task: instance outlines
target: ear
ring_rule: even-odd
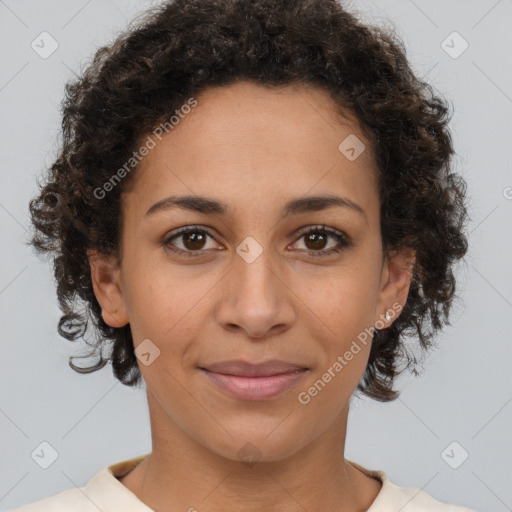
[[[412,273],[416,260],[415,250],[411,248],[405,248],[392,251],[388,257],[384,260],[381,276],[381,287],[376,307],[374,323],[378,329],[388,328],[399,315],[406,303],[412,278]],[[386,311],[391,317],[389,321],[385,319]]]
[[[108,256],[98,252],[97,250],[89,250],[87,253],[89,260],[91,271],[91,276],[94,293],[102,309],[102,318],[110,327],[124,327],[129,321],[127,314],[120,278],[120,269],[114,256]]]

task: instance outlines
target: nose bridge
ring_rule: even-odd
[[[218,320],[225,325],[236,325],[244,329],[250,336],[261,337],[276,325],[289,323],[292,318],[292,307],[288,300],[283,282],[278,273],[279,264],[268,244],[270,238],[260,233],[260,237],[264,237],[264,244],[257,241],[255,237],[247,236],[236,248],[236,252],[233,256],[233,267],[229,275],[229,284],[225,289],[218,312]]]
[[[255,301],[259,308],[270,307],[276,300],[276,291],[275,287],[277,279],[274,268],[277,264],[273,261],[269,238],[267,236],[261,243],[252,236],[247,236],[236,248],[236,257],[234,257],[234,274],[236,294],[239,295],[239,300],[246,300]],[[259,238],[261,240],[264,234],[261,234]]]

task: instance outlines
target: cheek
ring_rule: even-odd
[[[373,325],[374,311],[378,293],[378,284],[377,273],[374,268],[363,263],[359,265],[347,265],[333,270],[321,277],[316,275],[314,280],[308,277],[302,280],[302,290],[299,294],[306,298],[304,302],[314,314],[312,318],[316,318],[329,328],[331,334],[346,339],[357,334],[359,330]]]
[[[185,331],[187,338],[193,337],[195,331],[201,324],[198,317],[201,303],[207,294],[211,285],[207,279],[187,279],[175,272],[170,272],[169,266],[152,265],[151,268],[140,265],[130,275],[130,279],[125,288],[125,300],[135,345],[146,338],[150,338],[163,348],[167,345],[169,340],[179,340]]]
[[[325,408],[329,408],[330,420],[334,419],[352,395],[364,372],[368,361],[373,334],[373,307],[375,296],[374,283],[366,284],[360,275],[351,274],[350,277],[331,279],[327,292],[309,295],[308,303],[315,315],[308,314],[310,319],[308,330],[312,338],[318,341],[317,365],[307,384],[299,390],[303,394],[298,397],[298,401],[306,407],[307,412],[313,414],[317,411],[319,416],[325,416]]]
[[[315,370],[310,399],[316,391],[324,397],[314,401],[318,406],[331,400],[335,403],[342,404],[344,398],[348,399],[362,376],[366,367],[372,343],[374,314],[378,290],[377,266],[360,259],[358,263],[344,265],[314,280],[303,278],[300,295],[307,298],[302,316],[307,319],[303,324],[310,337],[318,342],[317,361],[318,365]]]

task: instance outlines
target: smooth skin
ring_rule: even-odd
[[[152,436],[152,453],[119,481],[156,512],[179,510],[256,512],[275,510],[319,512],[329,510],[352,512],[368,509],[382,488],[380,482],[363,474],[343,458],[350,399],[366,368],[372,339],[307,404],[299,403],[298,394],[309,389],[350,347],[359,334],[380,321],[383,329],[397,318],[391,305],[405,306],[415,257],[413,250],[397,252],[383,259],[375,155],[355,116],[344,119],[334,113],[334,102],[323,89],[303,86],[269,88],[243,80],[229,86],[210,88],[195,97],[198,103],[140,162],[132,189],[122,196],[122,262],[90,250],[92,284],[106,324],[118,328],[130,323],[135,348],[148,338],[161,352],[149,365],[138,363],[146,385]],[[297,386],[270,400],[246,401],[225,396],[205,376],[198,367],[229,359],[257,362],[275,358],[309,367]],[[227,204],[230,214],[202,213],[174,207],[145,214],[152,205],[168,196],[204,196]],[[287,200],[331,194],[348,198],[364,211],[338,206],[282,216],[282,209]],[[337,148],[349,134],[355,134],[367,148],[352,162]],[[263,252],[249,263],[236,250],[248,236],[255,240]],[[304,231],[317,225],[345,235],[351,241],[347,247],[328,234],[304,235]],[[210,232],[206,239],[196,232],[169,240],[178,228],[195,225]],[[260,459],[252,465],[240,459],[239,450],[250,445]],[[391,322],[383,320],[386,310],[394,313]],[[314,253],[338,248],[342,250],[318,256]],[[194,252],[191,258],[170,249]]]

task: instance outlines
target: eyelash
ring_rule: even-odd
[[[307,251],[312,257],[327,256],[332,254],[341,252],[344,248],[349,247],[351,243],[348,237],[322,225],[310,227],[307,231],[301,233],[298,240],[312,233],[321,232],[333,237],[342,246],[331,250]],[[181,228],[171,236],[164,239],[162,243],[167,249],[184,256],[191,257],[196,257],[201,255],[201,253],[206,251],[200,249],[195,251],[191,251],[179,249],[172,246],[171,242],[175,239],[180,237],[180,235],[191,233],[198,233],[212,237],[214,237],[208,231],[198,226],[190,226]]]

